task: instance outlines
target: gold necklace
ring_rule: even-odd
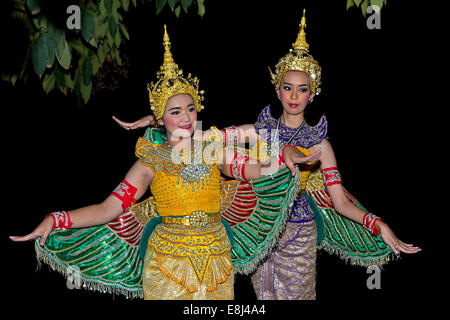
[[[189,162],[186,158],[182,149],[174,154],[175,151],[171,148],[170,144],[167,143],[172,150],[172,161],[178,164],[182,163],[184,166],[179,173],[178,178],[178,182],[181,177],[181,184],[186,186],[188,190],[191,185],[193,191],[196,186],[198,192],[201,186],[202,189],[211,179],[212,174],[212,170],[211,166],[204,163],[202,157],[203,145],[203,141],[194,141],[194,148],[191,144],[191,149],[189,153],[190,157]]]

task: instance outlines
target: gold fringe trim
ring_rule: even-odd
[[[102,283],[98,280],[90,279],[86,278],[83,274],[80,274],[80,288],[87,290],[116,295],[120,295],[124,296],[128,299],[137,299],[135,298],[143,299],[143,291],[142,287],[139,289],[129,289],[117,287],[116,285]],[[43,263],[47,264],[53,271],[56,271],[62,275],[66,280],[73,275],[69,272],[71,267],[65,265],[44,251],[36,240],[35,245],[35,249],[37,261],[37,270],[41,269]]]
[[[317,250],[323,250],[330,254],[336,255],[347,264],[364,267],[368,267],[374,265],[382,266],[388,263],[401,258],[400,255],[396,255],[396,254],[392,252],[388,253],[383,256],[377,258],[371,259],[356,256],[348,253],[344,251],[340,248],[333,245],[326,243],[324,239],[321,244],[317,246]]]

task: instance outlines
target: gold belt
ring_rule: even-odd
[[[179,224],[187,226],[201,227],[216,222],[220,221],[221,217],[219,213],[208,214],[202,211],[196,211],[189,215],[183,216],[162,216],[162,222],[168,224]]]

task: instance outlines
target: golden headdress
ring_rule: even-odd
[[[189,73],[187,77],[183,77],[183,72],[174,61],[170,50],[171,45],[165,24],[164,26],[164,32],[163,43],[165,51],[163,63],[157,73],[157,80],[155,83],[151,82],[147,87],[149,94],[149,98],[151,109],[156,119],[159,119],[163,116],[167,100],[174,95],[185,93],[191,95],[195,104],[197,112],[205,108],[200,102],[204,100],[203,96],[204,90],[198,91],[198,85],[199,81],[196,77],[192,77]]]
[[[281,58],[275,67],[274,73],[269,69],[273,83],[278,90],[281,80],[285,72],[290,71],[303,71],[309,75],[311,86],[311,91],[316,95],[320,93],[321,75],[321,68],[317,61],[309,54],[309,45],[306,41],[306,35],[305,30],[306,26],[305,9],[303,11],[303,16],[300,23],[300,30],[296,40],[288,54]]]

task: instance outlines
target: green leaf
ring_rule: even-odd
[[[47,25],[48,21],[47,16],[43,15],[40,15],[35,18],[33,18],[33,22],[36,28],[41,32],[45,32],[47,29]]]
[[[66,74],[65,78],[65,82],[67,86],[67,88],[71,89],[72,91],[74,88],[75,83],[72,79],[69,73],[67,74]]]
[[[71,58],[71,54],[69,46],[67,42],[64,33],[63,35],[60,39],[56,47],[56,57],[59,63],[64,69],[68,70],[70,66]]]
[[[204,0],[197,0],[198,6],[198,13],[202,18],[205,12]]]
[[[125,12],[127,12],[129,9],[129,4],[130,0],[122,0],[121,3],[122,1],[122,6]]]
[[[180,0],[168,0],[168,2],[169,6],[172,11],[174,10],[176,3]]]
[[[91,58],[92,68],[92,74],[93,76],[97,74],[99,70],[100,66],[100,63],[98,57],[95,55],[94,54]]]
[[[70,39],[70,46],[75,50],[82,56],[87,56],[89,52],[89,50],[84,44],[80,38]]]
[[[93,37],[94,35],[95,27],[94,16],[94,12],[86,8],[81,8],[81,33],[84,39],[89,42]]]
[[[119,26],[122,33],[128,41],[129,39],[130,41],[130,37],[128,32],[125,27],[122,23],[119,23]]]
[[[377,6],[381,11],[382,6],[383,8],[384,0],[370,0],[370,5]],[[377,13],[379,13],[378,11]],[[375,8],[374,9],[375,11]]]
[[[82,97],[84,103],[87,103],[90,97],[92,90],[92,82],[86,85],[81,81],[80,84],[81,97]]]
[[[120,33],[118,32],[116,32],[115,39],[114,38],[115,42],[115,46],[118,48],[120,47],[121,39]]]
[[[105,46],[102,42],[98,47],[97,54],[100,65],[101,64],[103,63],[106,57]]]
[[[188,12],[188,9],[191,5],[193,1],[194,0],[180,0],[181,4],[183,8],[186,13]]]
[[[175,8],[174,12],[177,18],[178,16],[179,18],[181,7],[180,9],[180,5],[179,5]]]
[[[106,22],[104,23],[99,25],[98,30],[98,38],[100,39],[105,37],[108,29],[109,24]]]
[[[58,66],[60,65],[55,65],[54,72],[56,83],[59,87],[60,86],[64,87],[66,84],[66,75],[64,71]]]
[[[104,0],[104,5],[107,11],[107,12],[111,14],[112,8],[113,0]]]
[[[39,13],[41,9],[39,5],[38,0],[27,0],[26,2],[28,7],[33,15],[35,15]]]
[[[97,46],[97,39],[94,37],[92,37],[91,40],[90,39],[88,43],[91,45],[96,48]]]
[[[87,59],[84,59],[82,63],[82,70],[81,74],[82,76],[82,80],[83,84],[88,85],[92,82],[92,77],[93,73],[91,60]]]
[[[64,32],[62,29],[56,26],[50,21],[48,21],[47,30],[48,36],[48,40],[54,42],[54,46],[56,47],[56,46],[59,42]]]
[[[365,16],[366,18],[367,8],[369,4],[369,0],[364,0],[364,1],[361,5],[361,10],[363,14],[364,18]]]
[[[53,65],[55,58],[55,54],[56,44],[53,38],[52,39],[50,35],[47,31],[46,33],[42,34],[42,38],[45,39],[45,50],[47,50],[47,59],[46,66],[47,68],[51,68]]]
[[[354,1],[357,7],[358,5],[358,8],[363,0],[354,0]]]
[[[115,62],[119,65],[123,64],[122,63],[120,55],[120,51],[116,48],[115,48],[111,50],[111,55]]]
[[[117,30],[117,25],[115,21],[111,18],[109,20],[109,31],[113,39],[115,37]]]
[[[137,4],[136,5],[136,0],[132,0],[132,2],[135,8],[136,8]]]
[[[18,75],[17,74],[13,74],[13,76],[12,74],[9,80],[13,86],[14,86],[18,78]]]
[[[350,8],[355,5],[354,0],[347,0],[347,2],[346,9],[348,10]]]
[[[46,33],[40,33],[33,43],[31,50],[31,57],[34,70],[40,78],[43,74],[49,61],[47,45],[47,37]]]
[[[105,3],[103,1],[99,1],[97,5],[97,9],[98,17],[101,19],[107,16],[108,14],[107,9],[106,11]]]
[[[45,92],[47,94],[52,90],[54,89],[55,85],[55,75],[53,71],[51,74],[46,74],[42,82],[42,85]]]
[[[106,35],[106,42],[111,49],[114,45],[114,40],[112,36],[111,37],[111,33],[108,32]]]
[[[167,3],[167,0],[156,0],[156,13],[159,14]]]

